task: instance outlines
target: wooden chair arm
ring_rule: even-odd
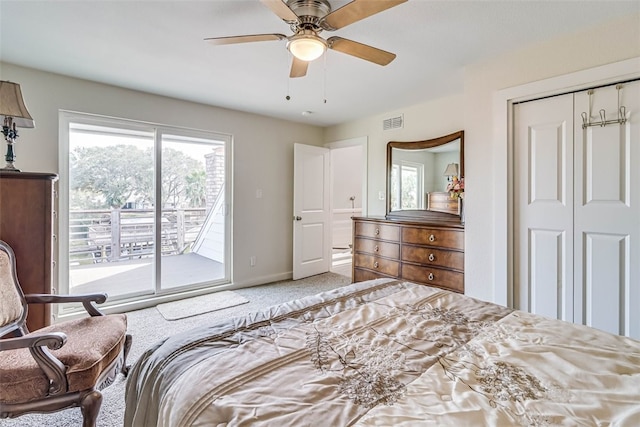
[[[66,295],[44,294],[26,294],[25,298],[28,304],[36,303],[39,304],[64,303],[81,302],[87,313],[93,316],[100,316],[104,315],[99,309],[92,304],[92,302],[99,304],[104,303],[108,297],[106,293],[96,293],[94,294]]]
[[[67,337],[63,332],[53,332],[42,334],[36,332],[24,336],[12,338],[8,338],[0,340],[0,351],[11,350],[22,348],[28,348],[32,356],[49,380],[49,395],[55,395],[67,392],[68,386],[66,375],[66,368],[63,363],[52,354],[49,349],[55,350],[60,348],[66,343]]]
[[[22,348],[45,346],[54,350],[61,348],[66,342],[67,338],[66,334],[59,332],[53,332],[42,334],[35,332],[34,333],[19,337],[0,339],[0,351],[10,350]]]

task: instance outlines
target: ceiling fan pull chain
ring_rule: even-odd
[[[327,102],[326,96],[327,90],[327,57],[326,52],[325,52],[323,60],[324,67],[323,84],[323,103],[326,104]]]
[[[286,79],[286,94],[285,98],[288,102],[291,98],[290,95],[290,79],[288,76]],[[287,59],[288,59],[290,63],[291,58],[292,60],[291,56],[292,56],[289,52],[287,55]]]

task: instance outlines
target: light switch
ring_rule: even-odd
[[[260,199],[261,197],[262,199],[263,195],[262,189],[256,189],[256,198]]]
[[[379,191],[378,195],[378,199],[381,200],[385,200],[385,192],[383,191]]]

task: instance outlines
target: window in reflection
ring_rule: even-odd
[[[391,184],[391,205],[393,210],[406,209],[424,209],[424,164],[406,161],[401,161],[392,165]]]

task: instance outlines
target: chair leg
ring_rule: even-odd
[[[127,364],[127,359],[132,343],[132,337],[130,334],[126,334],[124,346],[124,353],[122,369],[121,371],[124,376],[127,377],[129,370],[131,365]]]
[[[80,406],[83,417],[83,427],[95,427],[97,419],[100,409],[102,402],[102,395],[98,390],[93,390],[85,395],[80,402]]]

